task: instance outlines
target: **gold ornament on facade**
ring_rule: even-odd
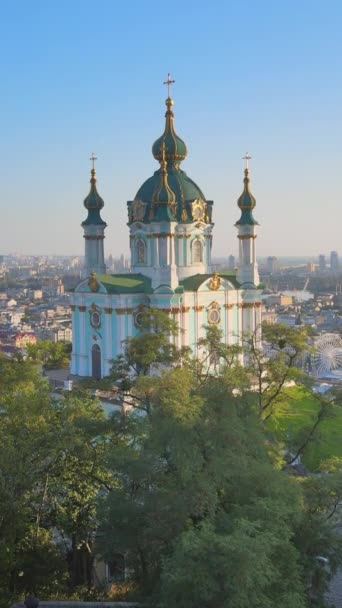
[[[205,221],[206,209],[206,204],[203,200],[199,198],[192,202],[191,207],[192,217],[194,221],[199,221],[203,222]]]
[[[212,277],[209,282],[209,289],[212,290],[217,290],[219,289],[221,284],[221,280],[217,271],[214,271]]]
[[[99,307],[94,303],[92,303],[89,309],[89,312],[90,324],[93,328],[98,329],[101,325],[101,311]]]
[[[216,302],[212,302],[208,308],[207,311],[207,320],[210,325],[215,325],[219,323],[221,319],[220,308],[219,304]]]
[[[143,221],[145,213],[146,204],[144,203],[139,199],[135,199],[132,204],[131,208],[132,212],[133,221]]]
[[[96,278],[96,273],[91,271],[88,282],[88,286],[90,287],[91,291],[96,292],[98,291],[100,286]]]
[[[182,222],[186,222],[188,218],[187,213],[185,208],[183,208],[181,214],[181,218]]]

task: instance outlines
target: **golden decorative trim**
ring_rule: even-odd
[[[257,237],[257,235],[238,235],[238,239],[244,240],[249,239],[256,239]]]
[[[190,310],[190,306],[182,306],[181,309],[182,312],[189,312]]]
[[[113,310],[113,308],[109,307],[104,307],[104,309],[103,309],[106,314],[111,314]]]
[[[214,271],[211,279],[209,282],[209,289],[211,290],[215,290],[215,291],[219,289],[221,284],[221,279],[217,271]]]
[[[117,315],[132,314],[134,309],[132,308],[115,308],[115,311]]]
[[[91,272],[88,281],[88,286],[90,287],[91,291],[96,292],[99,290],[100,286],[96,278],[96,274],[95,272]]]
[[[186,238],[188,239],[192,236],[190,234],[186,234],[185,237]]]
[[[203,310],[204,308],[204,306],[202,305],[200,306],[193,306],[193,310],[196,310],[194,311],[199,312]]]
[[[216,302],[212,302],[207,308],[207,320],[210,325],[216,325],[220,323],[221,319],[220,307],[218,303]]]
[[[224,308],[228,309],[232,309],[234,305],[232,304],[224,304]]]
[[[184,235],[182,234],[178,234],[175,236],[179,239],[184,238]]]
[[[241,304],[242,309],[243,308],[257,308],[261,306],[261,302],[255,302],[251,303],[245,302]]]
[[[85,312],[86,310],[86,306],[78,306],[78,310],[81,312]]]

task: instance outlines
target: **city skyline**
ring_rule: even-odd
[[[339,35],[342,9],[338,2],[331,2],[328,9],[318,2],[305,1],[299,6],[291,0],[284,7],[265,2],[228,6],[220,1],[200,7],[195,2],[174,2],[171,8],[152,2],[122,6],[102,0],[95,14],[91,2],[45,3],[38,1],[28,5],[21,1],[3,7],[3,35],[0,43],[3,80],[2,194],[4,199],[1,238],[1,253],[60,254],[82,255],[84,243],[80,224],[86,216],[83,201],[89,191],[91,151],[96,151],[98,190],[105,202],[102,215],[107,224],[105,254],[129,253],[126,200],[133,200],[139,185],[158,168],[151,154],[151,144],[163,131],[165,88],[162,84],[169,70],[176,81],[173,91],[176,130],[188,145],[189,155],[181,167],[199,184],[208,199],[214,199],[213,257],[237,255],[237,236],[234,224],[238,218],[237,200],[243,188],[243,157],[247,149],[251,155],[251,189],[257,200],[255,215],[258,223],[257,256],[316,256],[320,253],[340,249],[340,197],[335,177],[339,169],[339,144],[342,133],[340,111],[342,94],[340,60],[342,43]],[[169,46],[169,36],[173,36],[176,44]]]

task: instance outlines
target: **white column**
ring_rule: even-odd
[[[110,370],[111,365],[110,362],[113,358],[112,341],[112,309],[107,307],[104,311],[105,319],[105,348],[104,359],[105,367],[103,371],[104,375],[108,375]]]
[[[89,373],[90,364],[89,366],[87,347],[86,342],[86,307],[81,305],[77,308],[79,308],[79,321],[80,339],[79,343],[80,345],[80,349],[79,368],[78,372],[80,376],[87,376]]]

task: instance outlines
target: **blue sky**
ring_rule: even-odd
[[[270,1],[189,0],[160,3],[155,1],[77,0],[13,0],[2,3],[0,32],[1,104],[1,137],[0,166],[2,186],[1,252],[80,254],[84,250],[80,224],[86,215],[82,202],[87,193],[91,151],[97,152],[98,188],[106,203],[102,215],[107,223],[106,254],[128,251],[128,231],[126,225],[126,201],[133,199],[141,183],[157,168],[151,153],[152,142],[163,132],[165,89],[162,84],[170,70],[176,81],[173,90],[176,130],[188,145],[189,154],[182,167],[200,186],[208,199],[214,199],[214,256],[237,252],[236,231],[233,226],[238,217],[236,201],[242,189],[244,151],[251,152],[251,185],[257,200],[256,217],[260,224],[257,246],[259,255],[314,255],[336,249],[342,254],[342,198],[339,180],[341,162],[342,54],[342,2],[333,0]]]

